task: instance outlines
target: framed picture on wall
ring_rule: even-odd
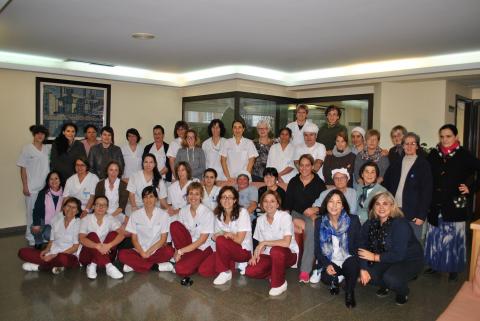
[[[83,129],[86,124],[93,124],[99,129],[104,126],[110,126],[110,108],[111,86],[107,84],[85,82],[37,77],[36,80],[36,124],[44,124],[49,130],[50,135],[47,140],[51,141],[60,133],[62,126],[65,122],[72,122],[78,126],[78,130],[76,135],[79,139],[84,137]]]

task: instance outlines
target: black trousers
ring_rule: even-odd
[[[412,261],[404,261],[396,263],[383,263],[381,262],[368,266],[367,270],[371,277],[371,284],[390,289],[396,292],[397,295],[408,295],[409,292],[408,283],[411,280],[421,272],[423,268],[423,259]]]
[[[336,272],[335,276],[328,275],[326,271],[326,265],[321,275],[321,281],[329,285],[340,275],[343,275],[345,278],[345,292],[353,292],[355,288],[359,274],[360,268],[358,258],[355,256],[351,256],[345,260],[341,267],[333,263],[330,264],[334,267]]]

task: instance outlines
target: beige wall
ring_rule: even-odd
[[[480,99],[480,88],[475,88],[473,89],[472,90],[472,99]]]
[[[453,81],[447,81],[446,90],[446,95],[445,118],[445,123],[455,123],[455,113],[448,110],[450,106],[456,107],[456,95],[462,96],[466,98],[472,98],[472,89]]]
[[[27,128],[35,122],[35,80],[37,76],[104,83],[112,84],[111,111],[111,124],[117,134],[116,144],[121,144],[125,143],[124,132],[131,127],[136,127],[144,138],[145,144],[151,140],[151,128],[156,122],[165,126],[167,142],[172,139],[174,121],[181,119],[181,102],[180,89],[175,88],[104,80],[80,78],[0,69],[0,104],[2,111],[0,134],[3,138],[0,172],[2,179],[0,186],[0,200],[3,205],[0,222],[0,228],[24,225],[25,223],[22,190],[16,161],[23,145],[31,142],[31,136]]]
[[[433,146],[437,141],[436,129],[444,123],[445,119],[445,112],[444,114],[446,84],[446,80],[437,80],[433,81],[409,82],[382,82],[380,86],[380,91],[379,104],[374,106],[378,108],[374,122],[376,128],[382,133],[381,142],[381,146],[391,146],[391,141],[389,135],[391,128],[399,124],[404,125],[408,130],[413,131],[420,135],[422,142],[426,142],[429,146]]]
[[[185,87],[182,90],[182,95],[183,97],[204,95],[213,94],[236,91],[240,91],[266,95],[286,97],[295,97],[295,93],[290,91],[284,86],[277,85],[247,80],[237,79],[233,80],[229,80]]]

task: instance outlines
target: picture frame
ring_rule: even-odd
[[[107,84],[77,81],[40,77],[36,77],[36,124],[43,124],[49,131],[48,142],[52,142],[59,134],[64,123],[71,122],[77,125],[78,129],[75,137],[79,139],[84,137],[83,129],[86,124],[94,124],[99,130],[104,126],[110,126],[110,115],[111,85]]]

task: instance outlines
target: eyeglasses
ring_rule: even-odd
[[[107,206],[107,204],[95,204],[94,206],[98,208],[106,208]]]
[[[347,180],[347,177],[343,175],[341,176],[337,176],[333,177],[333,180]]]
[[[412,142],[408,143],[404,143],[404,146],[415,146],[418,144],[415,142]]]
[[[228,201],[230,201],[235,199],[235,197],[231,196],[223,196],[222,195],[221,200]]]
[[[65,209],[68,210],[77,210],[78,208],[77,206],[67,205],[65,205]]]

